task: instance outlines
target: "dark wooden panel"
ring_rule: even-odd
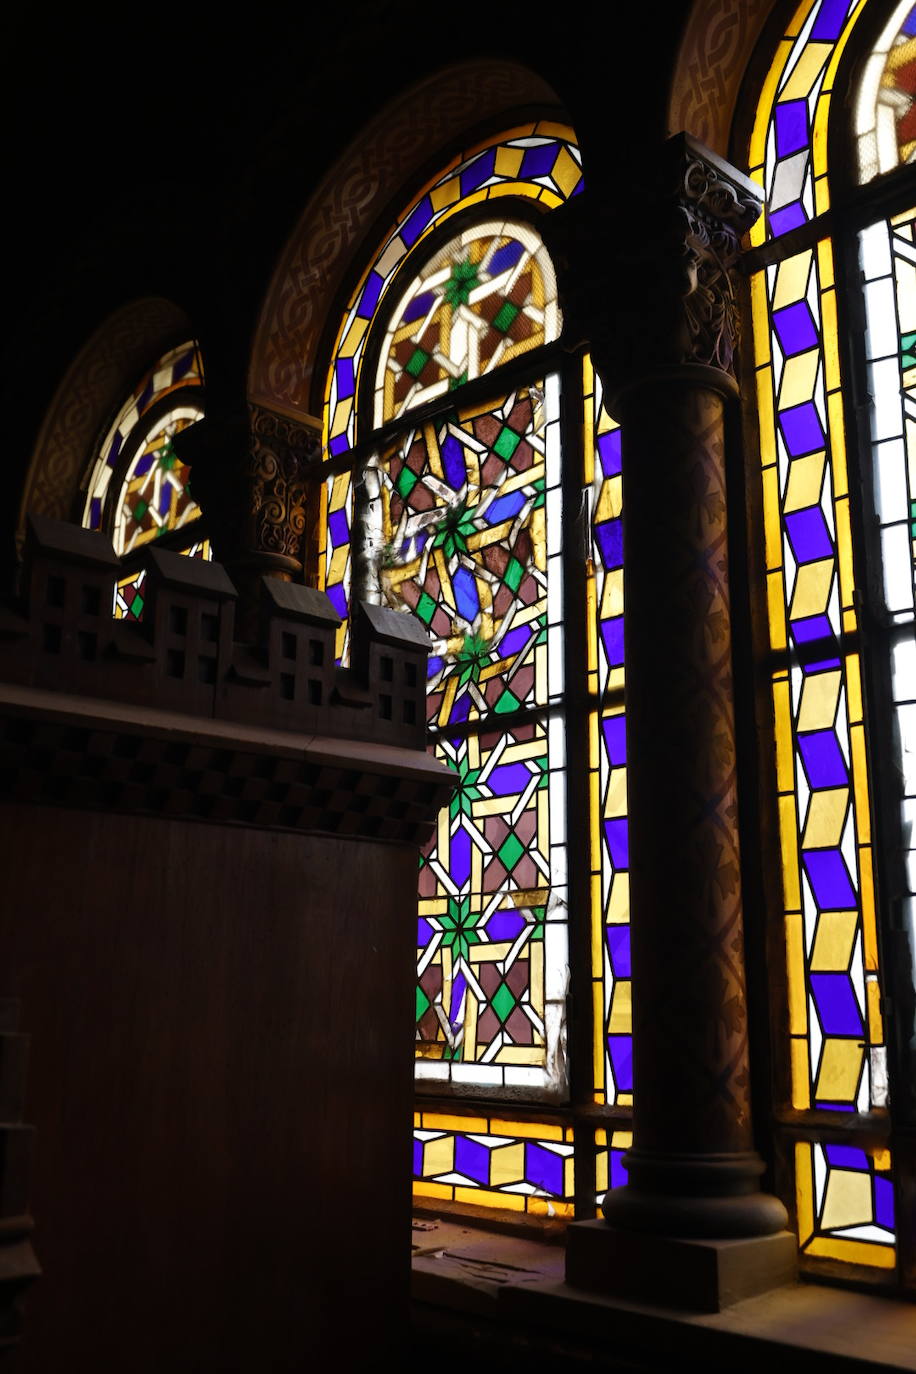
[[[359,1368],[399,1337],[409,1262],[409,1185],[415,853],[374,843],[44,808],[1,809],[7,851],[0,949],[4,993],[22,998],[22,1025],[33,1037],[27,1117],[37,1128],[31,1196],[42,1276],[28,1298],[22,1368],[30,1374],[73,1367],[143,1371]]]

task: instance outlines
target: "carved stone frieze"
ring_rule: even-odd
[[[707,382],[726,392],[734,389],[734,361],[738,338],[738,314],[731,274],[740,252],[740,240],[762,211],[762,193],[751,181],[689,136],[683,133],[668,141],[659,160],[646,174],[641,185],[631,184],[607,195],[590,190],[544,219],[544,235],[556,263],[567,341],[589,343],[610,402],[635,382],[664,370],[689,366],[713,370]]]

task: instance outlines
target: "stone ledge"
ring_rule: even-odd
[[[705,1370],[805,1374],[876,1374],[880,1371],[916,1371],[916,1305],[811,1283],[792,1283],[714,1313],[692,1313],[590,1293],[572,1287],[557,1277],[564,1250],[532,1240],[485,1233],[442,1221],[436,1231],[424,1231],[413,1261],[413,1292],[416,1324],[426,1342],[436,1333],[463,1347],[462,1353],[500,1348],[500,1368],[516,1368],[503,1360],[504,1351],[514,1352],[521,1369],[536,1352],[550,1348],[552,1371],[675,1371],[698,1365]]]

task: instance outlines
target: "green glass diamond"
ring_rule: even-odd
[[[518,709],[520,704],[518,699],[510,690],[505,689],[496,704],[494,712],[504,714],[509,713]]]
[[[138,593],[131,602],[129,609],[131,615],[138,619],[142,616],[142,612],[144,607],[144,598]]]
[[[504,574],[504,581],[513,593],[517,592],[524,573],[523,565],[516,558],[510,558],[508,565]]]
[[[418,1023],[431,1004],[422,989],[418,986],[416,990],[416,1019]]]
[[[419,480],[417,476],[410,468],[405,465],[402,468],[396,480],[395,485],[396,489],[403,499],[407,499]]]
[[[141,498],[134,507],[133,513],[136,520],[140,521],[149,509],[148,503]]]
[[[507,427],[503,427],[493,446],[493,452],[508,462],[512,457],[520,441],[520,436]]]
[[[516,1000],[505,982],[502,982],[491,1000],[491,1006],[503,1024],[516,1006]]]
[[[518,860],[524,852],[524,847],[514,832],[508,835],[498,850],[498,857],[505,867],[510,873]]]
[[[422,592],[417,603],[416,612],[419,617],[425,624],[429,625],[435,612],[437,603],[428,593]]]
[[[416,378],[420,375],[429,360],[431,355],[417,346],[404,368],[409,374]]]
[[[503,333],[508,331],[519,313],[519,308],[508,300],[505,300],[500,309],[494,317],[492,325],[495,329]]]
[[[901,335],[901,343],[902,365],[905,369],[916,365],[916,332]]]

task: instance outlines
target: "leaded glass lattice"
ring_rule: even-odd
[[[916,7],[908,0],[898,4],[865,65],[860,81],[856,109],[856,125],[859,181],[864,184],[880,174],[916,160],[916,35]]]
[[[874,885],[871,807],[860,652],[860,595],[857,589],[838,335],[834,249],[823,220],[808,239],[752,277],[776,741],[785,912],[792,1105],[800,1114],[816,1110],[854,1121],[869,1113],[880,1118],[887,1105],[887,1074]],[[768,78],[752,141],[752,173],[767,186],[771,236],[801,228],[830,207],[826,154],[830,99],[841,56],[864,6],[840,0],[805,1],[795,12]],[[895,1264],[890,1151],[855,1149],[824,1126],[794,1149],[800,1241],[804,1254],[887,1268]],[[902,442],[900,335],[883,309],[870,332],[883,335],[873,366],[887,369],[899,458]],[[912,609],[912,574],[906,512],[898,509],[891,538],[904,545],[909,613]],[[890,254],[885,243],[882,269],[874,274],[874,295],[887,303],[893,294]],[[762,243],[765,231],[758,225],[751,238]],[[892,33],[879,60],[884,71]],[[898,495],[903,471],[898,461],[895,472]]]
[[[394,312],[393,321],[384,339],[376,387],[375,423],[379,425],[485,374],[525,352],[558,336],[560,321],[553,267],[538,235],[524,225],[489,222],[465,231],[437,253],[410,285]]]
[[[548,638],[559,636],[561,584],[548,605],[548,587],[561,575],[559,518],[556,506],[559,477],[557,378],[512,392],[503,402],[413,428],[381,457],[371,460],[365,478],[367,499],[363,522],[370,583],[389,607],[410,609],[428,629],[432,638],[428,690],[429,723],[442,727],[558,700],[562,685],[562,648],[558,641],[550,648]]]
[[[623,527],[620,430],[602,406],[600,383],[587,357],[584,364],[586,409],[584,432],[585,485],[591,499],[591,555],[587,569],[589,692],[593,705],[589,718],[590,854],[595,1097],[621,1107],[632,1104],[632,1039],[626,753],[624,698]]]
[[[574,1216],[574,1139],[572,1127],[554,1124],[521,1122],[494,1116],[447,1116],[431,1112],[418,1112],[415,1117],[413,1153],[414,1194],[421,1201],[465,1202],[536,1216]]]
[[[194,342],[187,342],[168,352],[144,375],[122,407],[104,438],[87,483],[82,523],[90,529],[109,528],[117,552],[122,555],[166,533],[181,528],[201,514],[189,489],[189,469],[178,457],[172,444],[176,435],[203,416],[203,405],[199,395],[203,379],[198,348]]]

